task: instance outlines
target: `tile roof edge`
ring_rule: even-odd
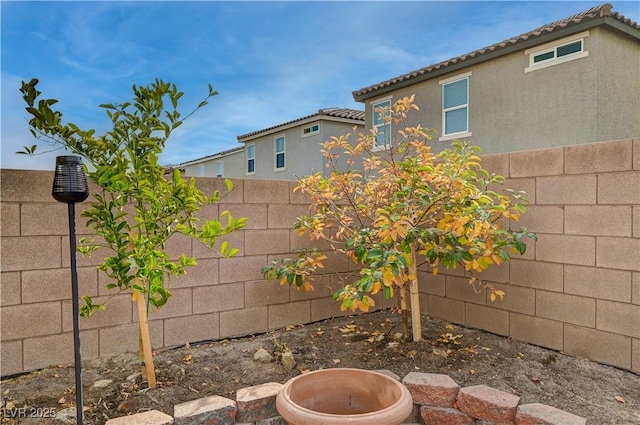
[[[533,30],[515,36],[492,45],[481,48],[468,53],[439,62],[363,88],[353,91],[352,95],[355,101],[363,101],[374,96],[379,92],[383,94],[397,86],[408,85],[410,80],[422,81],[419,77],[432,74],[439,75],[447,71],[451,66],[452,70],[465,66],[465,62],[471,59],[475,59],[471,64],[491,59],[495,55],[508,53],[508,48],[529,41],[535,40],[555,31],[563,30],[568,26],[579,25],[586,21],[598,19],[605,23],[608,17],[628,26],[633,30],[638,30],[640,35],[640,25],[618,13],[611,10],[613,6],[609,3],[604,3],[593,7],[586,11],[541,26]],[[484,54],[489,56],[483,58]]]
[[[207,160],[226,155],[227,154],[242,150],[246,147],[240,146],[228,149],[212,154],[191,160],[176,164],[170,164],[164,167],[166,168],[170,167],[173,168],[184,168],[184,166],[203,161]]]
[[[316,113],[308,115],[273,126],[237,136],[237,140],[241,142],[247,139],[253,138],[258,135],[263,134],[267,134],[277,129],[285,127],[308,120],[315,118],[334,118],[351,120],[364,122],[365,111],[348,108],[330,107],[332,108],[325,108],[319,109]]]

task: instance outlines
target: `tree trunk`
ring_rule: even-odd
[[[403,328],[403,333],[405,338],[409,337],[408,311],[407,304],[407,286],[402,286],[399,291],[400,295],[400,306],[402,318]]]
[[[417,342],[422,340],[421,314],[420,309],[420,304],[419,289],[417,277],[417,256],[415,247],[412,243],[411,250],[412,262],[409,268],[409,274],[412,278],[410,284],[410,294],[412,317],[413,342]]]

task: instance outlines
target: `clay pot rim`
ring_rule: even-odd
[[[355,420],[364,419],[371,416],[378,416],[382,413],[396,409],[406,403],[406,398],[401,397],[394,403],[386,408],[364,413],[354,414],[336,414],[321,412],[309,409],[293,402],[289,396],[292,385],[297,380],[311,375],[325,372],[348,371],[352,371],[358,373],[376,374],[397,385],[401,389],[401,393],[408,395],[411,401],[411,397],[409,391],[402,383],[391,377],[383,373],[373,370],[354,368],[326,368],[304,373],[288,380],[281,389],[278,395],[281,403],[291,405],[300,411],[312,414],[317,417],[332,419],[341,418],[346,420],[353,419]]]

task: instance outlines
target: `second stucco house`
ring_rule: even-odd
[[[320,152],[320,144],[334,136],[338,136],[363,130],[364,126],[364,111],[345,108],[324,108],[313,114],[260,130],[238,136],[237,139],[243,146],[231,149],[181,164],[177,167],[184,168],[186,176],[198,176],[279,180],[295,180],[300,177],[324,170],[324,160]]]
[[[415,121],[439,131],[433,145],[436,151],[443,150],[452,139],[469,139],[482,148],[483,153],[507,152],[629,138],[640,136],[640,28],[638,24],[612,11],[611,4],[604,4],[484,48],[354,91],[354,99],[365,104],[367,130],[377,126],[381,145],[391,131],[390,124],[385,124],[377,111],[400,98],[414,94],[421,112],[413,115]]]
[[[318,112],[295,120],[239,136],[237,138],[239,142],[244,144],[245,159],[244,174],[238,177],[280,180],[292,180],[324,170],[324,159],[320,152],[320,144],[332,137],[354,132],[354,127],[361,132],[364,126],[364,111],[342,108],[319,109]]]

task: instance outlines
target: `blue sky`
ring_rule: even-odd
[[[500,1],[444,1],[379,2],[375,1],[276,2],[162,1],[64,1],[57,2],[1,1],[1,168],[52,170],[59,151],[31,157],[14,154],[23,146],[35,143],[28,129],[24,106],[18,90],[21,81],[38,77],[44,98],[56,98],[65,120],[85,129],[94,128],[100,133],[108,130],[109,121],[99,104],[123,102],[131,98],[131,85],[146,85],[156,78],[175,83],[184,93],[179,109],[186,114],[206,96],[209,82],[221,93],[189,120],[171,136],[161,159],[163,164],[177,164],[238,146],[237,136],[314,113],[321,108],[334,107],[365,108],[351,98],[353,91],[494,43],[588,9],[604,1]],[[612,0],[613,9],[636,22],[640,21],[640,2]]]

